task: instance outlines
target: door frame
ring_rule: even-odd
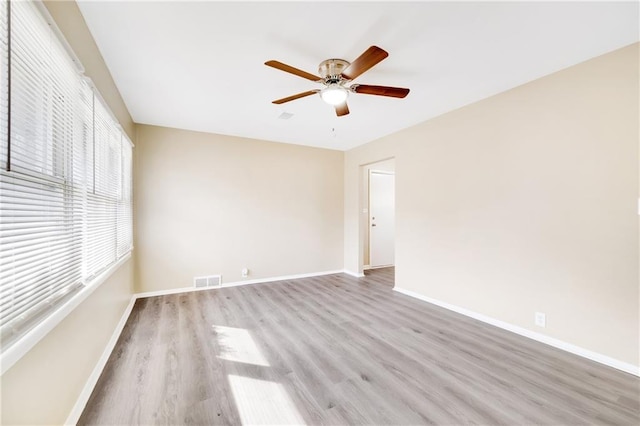
[[[368,169],[377,169],[376,165],[388,162],[393,162],[393,171],[396,175],[397,181],[397,173],[396,160],[395,156],[378,158],[373,161],[363,163],[358,166],[358,258],[358,266],[357,275],[363,277],[364,271],[370,268],[367,255],[368,254],[369,212],[368,196],[369,188]]]

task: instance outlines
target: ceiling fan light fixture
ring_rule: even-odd
[[[332,83],[334,84],[330,84],[319,93],[323,101],[330,105],[339,105],[345,102],[348,96],[348,91],[343,87],[338,84]]]

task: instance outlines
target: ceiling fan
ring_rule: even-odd
[[[406,97],[410,90],[406,88],[357,84],[351,84],[352,81],[386,58],[389,54],[384,50],[376,46],[371,46],[351,63],[341,59],[328,59],[320,63],[318,71],[321,76],[314,75],[275,60],[265,61],[266,65],[324,85],[325,87],[300,93],[273,101],[274,104],[281,104],[318,93],[325,102],[334,106],[337,116],[343,116],[349,114],[349,109],[346,102],[349,93],[364,94],[400,98]]]

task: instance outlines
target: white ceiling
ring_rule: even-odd
[[[304,2],[123,2],[79,1],[79,6],[135,122],[343,150],[351,148],[575,64],[638,41],[638,3],[572,2],[567,3],[537,2],[522,3],[506,2],[358,2],[354,3]],[[348,99],[351,115],[337,118],[332,108],[315,95],[278,106],[270,101],[318,87],[315,83],[262,65],[271,58],[315,74],[320,61],[330,58],[340,58],[352,61],[370,45],[378,45],[389,52],[389,57],[355,81],[364,84],[410,87],[411,93],[404,99],[352,94]],[[294,114],[289,120],[277,119],[283,111]]]

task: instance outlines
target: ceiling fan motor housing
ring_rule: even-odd
[[[326,84],[337,83],[345,79],[341,75],[342,71],[347,68],[350,64],[348,61],[340,59],[329,59],[324,61],[319,64],[318,71],[320,75],[324,80]]]

